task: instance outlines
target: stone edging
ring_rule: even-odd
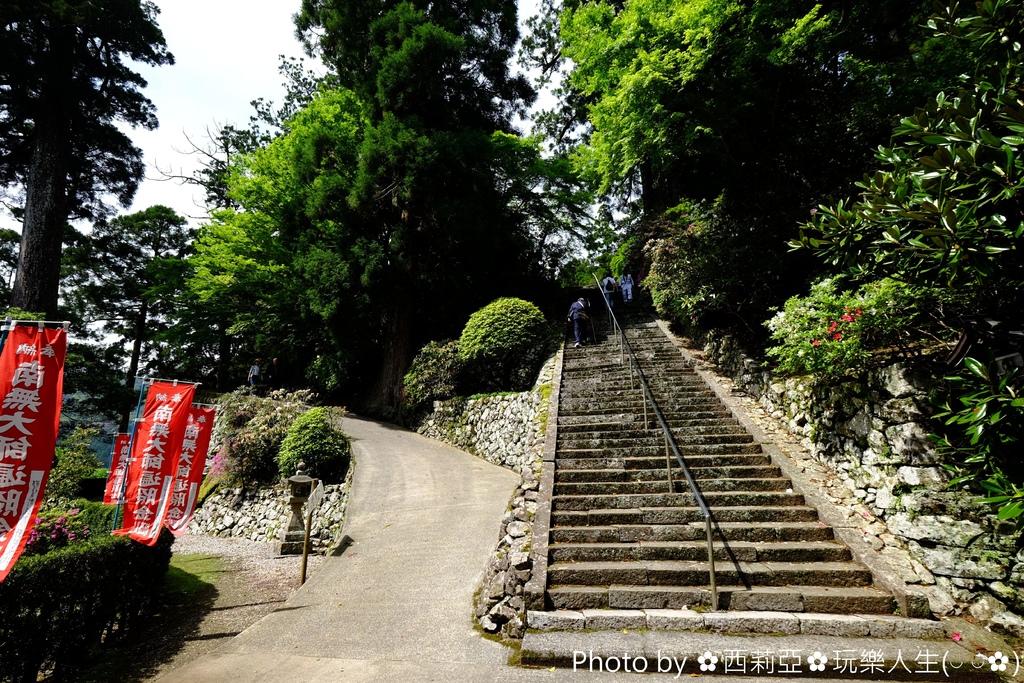
[[[942,639],[947,637],[942,623],[928,619],[903,618],[886,615],[852,615],[767,611],[709,612],[701,613],[690,609],[672,610],[663,609],[625,610],[592,609],[579,611],[561,610],[548,612],[528,611],[529,628],[540,631],[604,630],[635,629],[700,631],[705,629],[718,633],[809,635],[930,639]]]
[[[557,440],[559,403],[565,344],[563,342],[556,359],[552,382],[552,389],[548,409],[547,430],[542,457],[538,504],[533,526],[533,545],[531,554],[533,561],[533,569],[531,577],[524,588],[524,597],[527,610],[544,610],[547,580],[548,550],[551,513],[551,503],[553,495],[554,462]]]

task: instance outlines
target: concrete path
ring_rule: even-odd
[[[514,668],[508,665],[510,649],[483,638],[472,626],[472,599],[488,556],[496,544],[500,521],[519,476],[464,452],[400,428],[355,417],[346,417],[341,428],[353,438],[356,467],[345,532],[352,542],[340,555],[329,557],[285,605],[244,631],[219,649],[159,678],[160,683],[378,682],[513,683],[540,681],[600,681],[607,683],[638,681],[635,674],[600,674],[583,671]],[[669,679],[655,674],[639,680]]]

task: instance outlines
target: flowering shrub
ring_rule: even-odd
[[[264,397],[253,394],[248,388],[242,388],[220,399],[211,445],[216,454],[211,465],[211,476],[215,466],[227,482],[243,486],[255,486],[275,482],[278,477],[277,455],[281,444],[292,422],[309,409],[314,395],[306,390],[289,393],[282,390],[272,392]]]
[[[920,331],[928,324],[927,313],[934,305],[938,297],[936,292],[886,279],[864,285],[854,292],[838,290],[836,280],[826,279],[812,285],[810,296],[789,298],[782,310],[766,323],[776,344],[767,349],[767,354],[777,362],[779,372],[795,374],[812,374],[824,377],[836,376],[897,353],[918,349],[926,336]]]
[[[46,512],[36,517],[35,522],[28,535],[28,540],[24,551],[24,555],[41,555],[49,552],[87,539],[91,533],[90,528],[80,514],[80,509],[76,508],[65,512]]]

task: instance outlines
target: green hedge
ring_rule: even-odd
[[[466,366],[467,393],[488,393],[498,391],[524,391],[531,386],[543,360],[545,347],[550,339],[550,332],[542,312],[532,303],[518,298],[500,298],[474,313],[465,326],[458,344],[459,356]]]
[[[104,640],[122,635],[139,619],[153,613],[161,581],[169,565],[173,538],[165,529],[155,547],[147,547],[123,537],[109,536],[110,514],[100,506],[88,505],[88,513],[95,535],[84,541],[42,555],[22,557],[0,586],[0,681],[16,683],[35,682],[40,672],[51,672],[59,678],[73,679],[75,671],[84,665]]]
[[[351,449],[348,438],[333,427],[331,417],[325,407],[316,407],[297,417],[291,425],[282,443],[278,457],[278,464],[281,477],[286,478],[295,474],[300,462],[305,463],[307,473],[312,477],[322,479],[327,483],[340,483],[344,480],[350,460]]]

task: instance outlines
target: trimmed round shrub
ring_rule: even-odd
[[[305,463],[307,474],[313,477],[321,479],[328,483],[339,483],[344,479],[349,463],[351,450],[348,438],[333,427],[328,410],[322,407],[316,407],[309,410],[295,420],[290,427],[282,443],[277,459],[280,474],[284,477],[289,477],[295,474],[300,462]]]
[[[424,346],[415,357],[403,382],[404,394],[408,407],[415,411],[424,408],[429,409],[433,401],[449,399],[457,395],[459,381],[464,365],[459,353],[459,341],[449,341],[447,342],[431,342]]]
[[[466,363],[467,377],[472,389],[483,391],[523,391],[532,384],[542,359],[544,349],[549,338],[548,327],[542,312],[532,303],[516,298],[502,298],[494,301],[472,315],[466,325],[459,341],[459,356]]]

